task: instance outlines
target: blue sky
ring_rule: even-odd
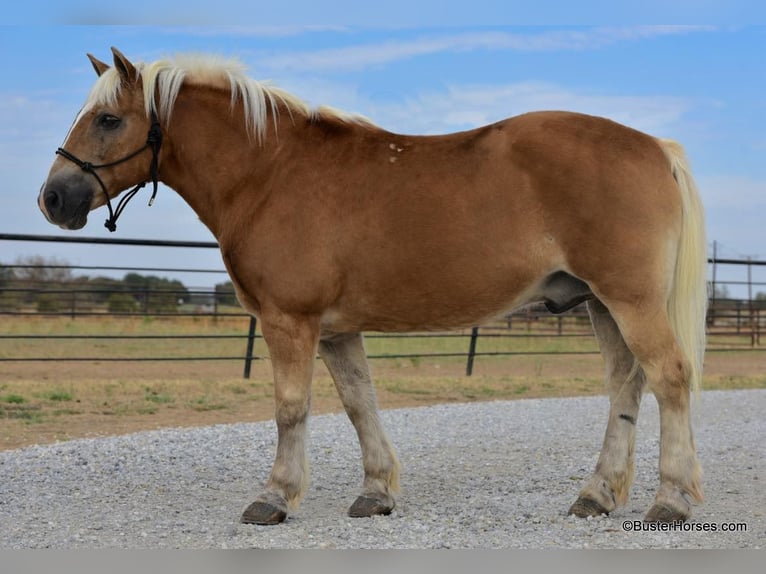
[[[109,62],[112,44],[132,59],[148,61],[180,52],[210,52],[241,59],[256,79],[267,79],[314,104],[324,104],[363,114],[386,129],[404,133],[443,133],[472,127],[535,109],[567,109],[605,116],[655,135],[679,140],[686,148],[707,209],[709,240],[718,240],[723,256],[749,255],[766,260],[764,229],[766,211],[766,25],[677,25],[521,26],[448,23],[444,25],[334,24],[318,19],[311,23],[240,26],[63,26],[58,23],[1,27],[0,41],[0,170],[4,201],[0,213],[0,232],[71,235],[47,223],[36,207],[36,196],[53,158],[95,78],[86,51]],[[162,187],[154,207],[147,208],[148,189],[134,199],[120,220],[116,237],[213,240],[209,233],[173,191]],[[3,242],[0,246],[0,262],[8,263],[25,254],[55,256],[75,264],[177,265],[179,254],[123,248]],[[96,212],[80,235],[110,236],[101,224],[106,214]],[[220,267],[220,256],[214,251],[193,254],[195,267]],[[212,279],[198,276],[190,282],[206,286]]]

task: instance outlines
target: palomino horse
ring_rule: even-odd
[[[690,424],[690,391],[700,382],[704,343],[706,247],[702,207],[680,146],[601,118],[566,112],[530,113],[461,133],[428,137],[392,134],[361,118],[325,108],[311,109],[291,94],[247,78],[239,64],[200,57],[135,65],[113,48],[114,67],[89,57],[99,77],[58,153],[37,202],[49,221],[69,230],[84,227],[89,211],[107,204],[111,229],[125,204],[112,208],[110,200],[127,188],[159,180],[181,195],[215,236],[242,306],[259,318],[273,365],[278,441],[274,464],[264,488],[242,514],[243,523],[278,524],[297,506],[307,487],[306,428],[316,352],[325,361],[360,441],[364,472],[362,491],[348,511],[353,517],[389,513],[394,507],[400,466],[380,420],[360,332],[463,329],[535,301],[558,313],[586,300],[605,364],[610,407],[604,443],[595,471],[568,512],[580,516],[607,514],[626,501],[632,481],[635,429],[643,387],[655,393],[660,411],[659,489],[645,520],[668,521],[689,518],[691,500],[702,501],[701,476]]]

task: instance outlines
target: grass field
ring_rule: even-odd
[[[54,337],[53,339],[13,338],[1,340],[0,358],[27,358],[66,359],[74,357],[107,358],[233,357],[244,356],[249,319],[245,317],[216,318],[203,316],[177,318],[169,317],[84,317],[78,318],[33,316],[25,317],[3,317],[0,335]],[[513,336],[481,336],[478,352],[551,352],[574,351],[597,352],[597,347],[588,327],[574,326],[568,330],[573,336],[540,336],[543,332],[540,325],[536,325],[533,339],[523,330],[508,332]],[[462,332],[403,338],[399,336],[372,334],[365,339],[368,355],[466,354],[468,350],[470,329]],[[269,351],[259,336],[254,349],[254,355],[267,356]],[[91,339],[77,337],[96,337]]]
[[[0,362],[0,450],[87,436],[99,436],[170,426],[187,426],[273,419],[273,393],[269,360],[254,362],[251,379],[242,379],[243,360],[130,362],[103,360],[107,358],[216,356],[221,357],[243,357],[248,318],[213,319],[208,317],[147,319],[141,318],[87,318],[3,317],[0,335],[52,335],[76,338],[36,339],[0,339],[0,357],[47,357],[48,361]],[[379,401],[383,409],[448,402],[590,395],[603,393],[601,361],[593,336],[558,337],[546,334],[535,324],[532,338],[479,338],[478,352],[586,352],[581,355],[518,355],[510,357],[477,357],[473,377],[465,377],[465,357],[407,357],[371,360]],[[766,388],[766,352],[762,351],[708,353],[704,385],[705,389]],[[463,337],[367,338],[367,352],[372,356],[429,353],[441,354],[464,353],[468,350],[468,331]],[[312,403],[314,413],[342,412],[332,382],[321,362],[317,361]],[[200,334],[222,337],[200,340],[174,337]],[[254,354],[267,356],[265,344],[258,338]],[[86,363],[62,360],[73,356],[94,358]],[[580,335],[588,333],[579,324],[568,329]],[[126,338],[77,339],[89,335]],[[150,339],[133,338],[141,336],[161,337]]]

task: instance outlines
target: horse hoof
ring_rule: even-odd
[[[644,518],[644,522],[667,522],[686,521],[689,517],[689,513],[679,511],[668,506],[667,505],[655,503],[646,514]]]
[[[608,515],[609,511],[596,501],[590,498],[580,496],[570,508],[567,515],[573,515],[581,518],[596,517],[603,514]]]
[[[388,504],[378,499],[362,495],[358,497],[349,509],[348,514],[351,517],[370,517],[376,515],[389,515],[392,511],[395,505],[393,502]]]
[[[241,523],[247,524],[268,525],[272,525],[281,523],[286,519],[287,515],[286,511],[278,506],[262,501],[256,501],[249,505],[242,515],[241,519]]]

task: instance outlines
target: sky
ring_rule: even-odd
[[[0,27],[0,177],[3,201],[0,211],[0,233],[206,241],[214,239],[188,206],[169,188],[161,187],[153,207],[146,206],[151,189],[145,188],[128,206],[114,235],[102,227],[105,209],[92,213],[87,227],[79,232],[64,231],[46,222],[35,202],[52,161],[96,77],[85,53],[111,62],[110,46],[115,46],[133,61],[150,61],[184,52],[211,53],[240,59],[255,79],[269,81],[314,105],[327,105],[364,115],[387,130],[410,134],[435,134],[467,129],[531,110],[564,109],[608,117],[651,134],[677,140],[685,146],[707,211],[709,241],[717,244],[719,257],[766,258],[764,227],[766,217],[766,24],[652,24],[635,17],[639,24],[608,23],[595,25],[487,24],[511,20],[503,17],[434,24],[393,25],[384,19],[355,23],[357,18],[307,21],[258,24],[192,20],[191,25],[168,22],[117,24],[99,13],[85,20],[99,25],[62,25],[76,18],[33,24],[25,23]],[[0,264],[34,253],[61,259],[76,265],[179,266],[179,260],[197,268],[223,269],[217,250],[178,250],[39,243],[0,242]],[[226,278],[200,275],[180,278],[189,286],[206,286]]]

